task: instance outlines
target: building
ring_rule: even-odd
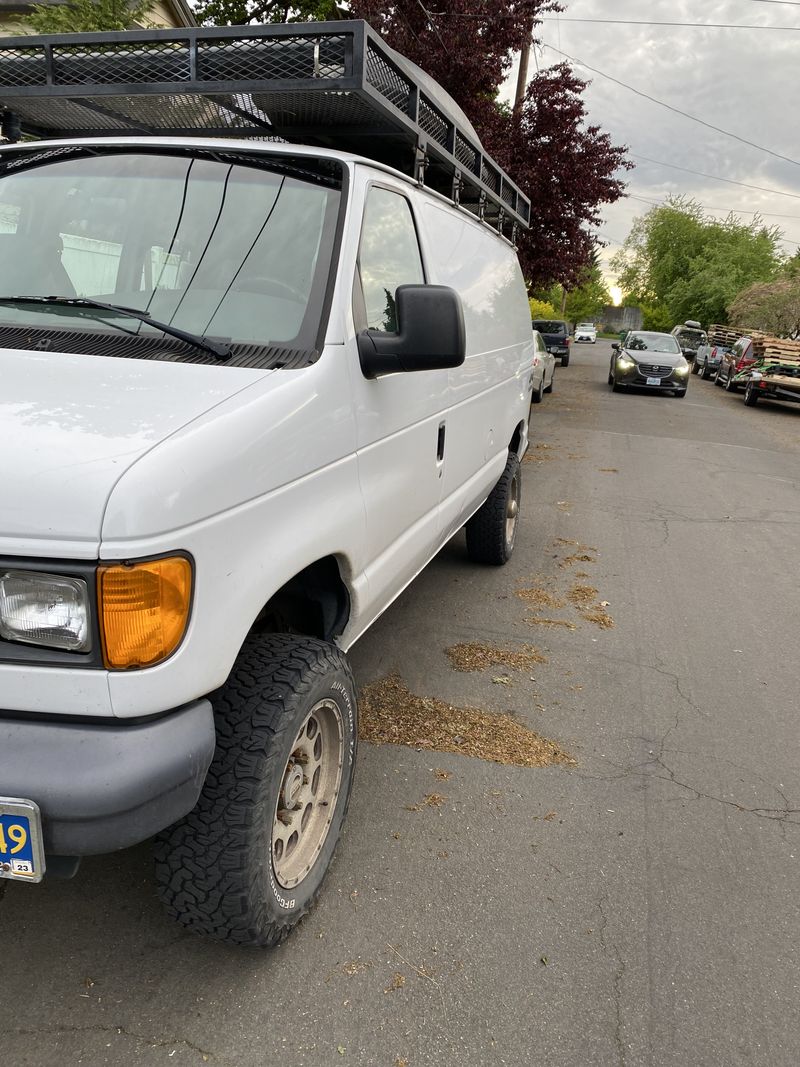
[[[197,22],[187,0],[153,0],[149,17],[144,22],[148,28],[175,28],[196,26]],[[29,32],[25,17],[33,5],[15,0],[0,0],[0,37],[9,36]],[[43,0],[43,2],[63,2],[63,0]]]

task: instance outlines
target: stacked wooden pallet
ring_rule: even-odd
[[[741,336],[749,336],[749,332],[743,329],[717,324],[711,324],[708,329],[709,342],[713,345],[720,345],[728,347],[732,347]]]
[[[800,341],[796,341],[766,336],[760,341],[761,352],[755,352],[760,358],[785,363],[800,363]]]

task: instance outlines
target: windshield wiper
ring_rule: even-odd
[[[134,318],[163,332],[211,354],[221,361],[229,360],[232,354],[230,348],[226,345],[189,332],[152,318],[144,311],[134,308],[106,303],[89,298],[53,296],[22,296],[0,296],[0,304],[24,304],[95,310],[102,310],[116,314]]]

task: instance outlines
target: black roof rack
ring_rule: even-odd
[[[67,139],[92,136],[140,135],[272,138],[354,152],[396,167],[456,201],[507,236],[530,222],[530,201],[483,150],[467,120],[442,89],[387,45],[364,21],[0,38],[0,108],[5,136]]]

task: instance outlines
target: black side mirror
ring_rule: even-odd
[[[612,350],[619,351],[620,349],[620,343],[618,342],[612,342]]]
[[[462,305],[458,293],[450,287],[431,285],[405,285],[397,288],[395,296],[398,333],[389,333],[373,330],[362,331],[357,338],[360,361],[364,377],[373,378],[383,374],[458,367],[464,362],[466,351],[466,339]]]

